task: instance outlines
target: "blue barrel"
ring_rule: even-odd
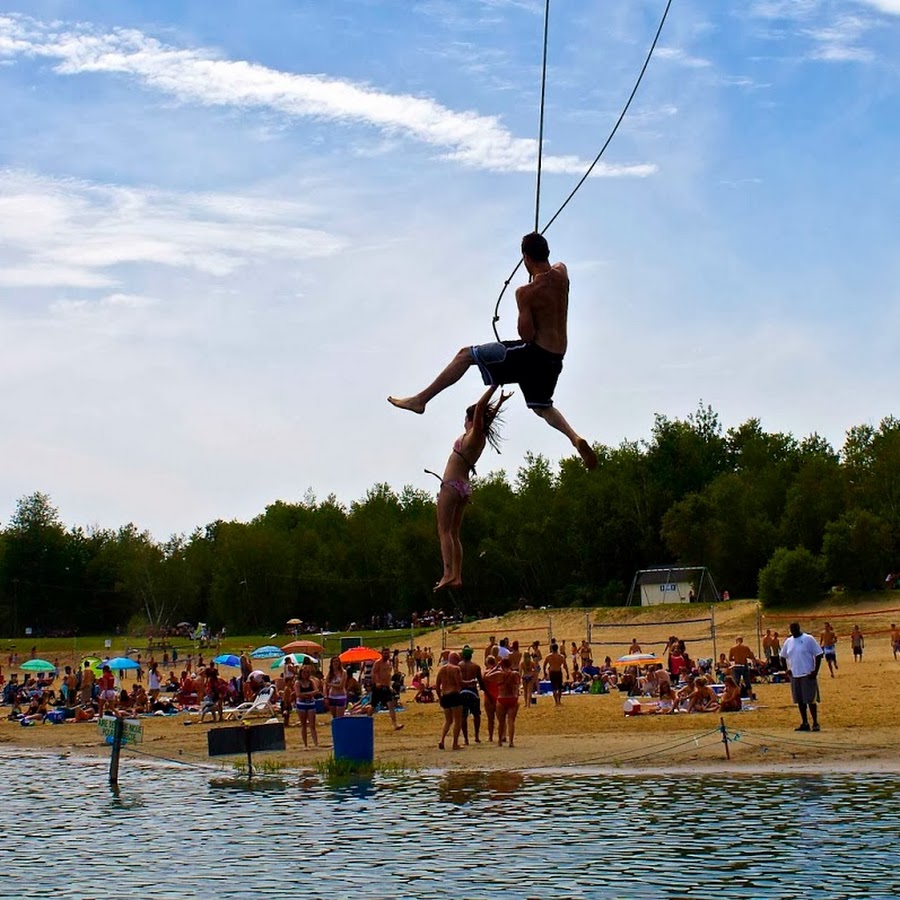
[[[374,758],[374,730],[372,716],[341,716],[333,719],[331,723],[334,754],[335,760],[345,759],[360,762],[372,763]]]

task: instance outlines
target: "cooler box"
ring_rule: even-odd
[[[552,686],[550,680],[542,680],[538,682],[538,690],[539,694],[545,694],[552,693]]]
[[[632,716],[639,715],[642,713],[640,700],[636,698],[628,698],[623,705],[624,716]]]
[[[48,721],[54,724],[62,724],[66,718],[66,714],[64,709],[60,709],[56,710],[52,710],[47,713],[46,718]]]
[[[374,725],[372,716],[342,716],[333,719],[331,723],[334,754],[335,760],[345,759],[357,762],[373,762],[374,756]]]

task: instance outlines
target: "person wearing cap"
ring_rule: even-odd
[[[792,698],[797,705],[801,716],[801,724],[795,731],[820,731],[817,713],[818,689],[817,676],[825,653],[813,636],[803,633],[798,623],[794,622],[789,625],[791,636],[786,639],[780,651],[780,655],[790,671]],[[807,719],[807,708],[812,718],[812,730]]]
[[[480,744],[481,706],[479,691],[479,686],[483,686],[483,679],[481,667],[472,660],[473,654],[472,648],[466,645],[461,652],[462,659],[459,665],[461,675],[462,718],[462,732],[465,744],[469,744],[468,731],[468,716],[472,715],[474,727],[474,741]]]
[[[445,739],[451,728],[453,729],[453,750],[460,750],[459,739],[462,726],[463,701],[462,696],[462,677],[460,667],[460,655],[453,651],[449,656],[446,664],[439,668],[435,683],[435,688],[440,705],[444,712],[445,719],[442,733],[438,746],[441,750],[445,749]]]

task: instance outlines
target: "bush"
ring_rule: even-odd
[[[759,573],[758,588],[760,598],[765,605],[773,606],[788,603],[800,603],[814,601],[822,596],[824,567],[820,559],[805,548],[788,549],[783,547],[777,549],[767,564]]]

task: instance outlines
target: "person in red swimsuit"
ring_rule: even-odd
[[[499,666],[483,676],[487,692],[489,684],[497,684],[496,706],[498,725],[498,744],[502,746],[508,736],[510,748],[514,747],[515,731],[515,726],[519,705],[520,674],[512,666],[508,657],[500,661]]]

